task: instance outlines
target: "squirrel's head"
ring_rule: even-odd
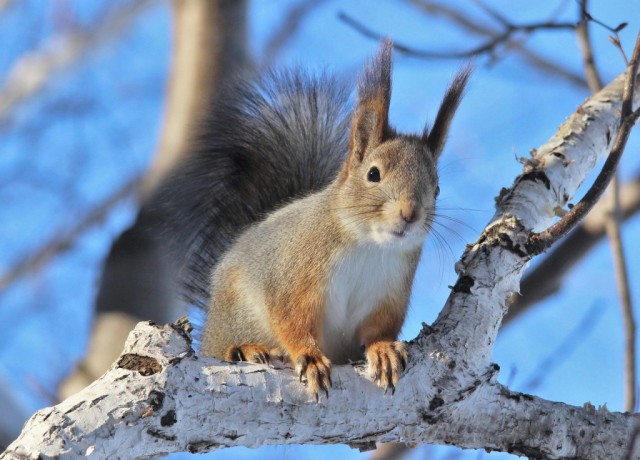
[[[338,177],[339,203],[337,210],[340,219],[346,230],[358,237],[382,244],[397,244],[411,249],[420,245],[431,226],[435,212],[435,201],[439,191],[437,169],[437,161],[443,150],[451,121],[459,104],[472,69],[468,66],[460,70],[447,90],[440,106],[432,129],[426,127],[421,135],[398,134],[388,123],[388,114],[391,92],[391,64],[392,42],[384,39],[376,57],[367,65],[358,85],[358,101],[353,113],[350,133],[348,157]]]

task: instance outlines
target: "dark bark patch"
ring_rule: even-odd
[[[498,236],[500,243],[500,245],[509,251],[519,256],[524,258],[528,257],[528,253],[522,249],[520,245],[514,243],[508,235],[504,233],[500,233]]]
[[[119,368],[140,372],[141,375],[148,376],[155,374],[161,371],[162,367],[156,359],[149,357],[136,354],[123,354],[120,358],[117,364]]]
[[[187,447],[188,451],[193,454],[199,453],[208,452],[213,449],[219,447],[219,443],[214,443],[207,441],[201,441],[197,442],[190,443]]]
[[[498,195],[494,199],[496,206],[500,205],[505,198],[510,194],[512,190],[509,188],[502,187]]]
[[[420,408],[419,407],[418,412],[422,421],[430,425],[436,424],[436,423],[440,421],[441,417],[439,416],[434,415],[428,410],[424,408]]]
[[[162,416],[160,420],[161,426],[165,427],[166,426],[170,426],[174,425],[177,421],[177,417],[175,411],[173,410],[169,410],[166,414]]]
[[[506,221],[501,224],[493,226],[482,233],[476,245],[489,245],[493,247],[500,246],[522,258],[529,258],[529,253],[525,251],[522,245],[513,242],[508,232],[522,232],[522,226],[515,217],[511,217],[510,221]],[[489,248],[483,247],[482,249],[487,253]]]
[[[457,293],[462,293],[471,294],[471,288],[475,283],[474,279],[467,275],[463,275],[458,278],[456,283],[453,287],[453,291]]]
[[[156,390],[152,390],[149,394],[148,399],[147,397],[147,402],[154,411],[159,411],[162,407],[164,402],[165,394],[162,392]]]
[[[160,430],[157,430],[150,428],[145,432],[151,436],[156,438],[161,439],[168,441],[174,441],[177,439],[175,435],[171,435],[167,434]]]
[[[441,397],[436,396],[430,401],[429,406],[429,411],[433,411],[440,407],[444,405],[444,401]]]
[[[526,401],[533,401],[534,397],[526,393],[512,392],[505,388],[501,388],[500,392],[503,397],[513,400],[517,402]]]
[[[94,406],[104,399],[108,397],[108,395],[103,395],[96,398],[91,401],[89,407],[93,407]]]
[[[238,435],[237,432],[231,432],[233,433],[224,434],[223,436],[227,439],[234,441],[241,437],[241,435]]]
[[[170,324],[171,328],[181,335],[185,340],[190,347],[192,342],[191,332],[193,331],[193,327],[189,321],[188,316],[184,316],[173,322],[175,323]]]
[[[526,180],[533,181],[537,181],[543,183],[549,191],[551,187],[550,181],[547,176],[545,172],[538,170],[534,170],[521,175],[519,181],[521,182]]]

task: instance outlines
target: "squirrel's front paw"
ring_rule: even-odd
[[[405,343],[400,341],[380,341],[370,344],[367,348],[366,355],[369,367],[369,372],[375,383],[386,392],[390,388],[394,392],[401,372],[405,369],[408,357]]]
[[[271,360],[269,350],[264,346],[260,344],[248,344],[246,343],[241,345],[231,346],[225,351],[225,361],[245,361],[255,363],[268,364]]]
[[[328,398],[328,388],[332,385],[330,373],[330,369],[331,363],[329,359],[320,352],[310,352],[299,355],[295,360],[296,371],[299,375],[301,382],[306,380],[307,389],[311,394],[315,396],[317,403],[319,391],[323,391]]]

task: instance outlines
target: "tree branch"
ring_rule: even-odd
[[[634,410],[636,405],[636,349],[636,329],[630,292],[627,265],[625,258],[620,226],[621,222],[619,175],[616,170],[609,187],[609,196],[608,205],[610,210],[606,225],[606,231],[610,243],[624,327],[624,409],[630,412]],[[592,92],[599,91],[603,86],[595,62],[589,34],[588,22],[591,17],[588,11],[588,0],[580,0],[581,20],[577,29],[577,33],[582,50],[583,64],[589,85]],[[616,44],[622,51],[617,31],[614,31]]]
[[[171,169],[188,153],[197,132],[215,100],[217,93],[229,80],[247,70],[251,66],[246,44],[247,33],[246,26],[247,4],[245,0],[187,1],[172,0],[173,41],[172,63],[160,140],[150,169],[145,178],[142,192],[143,198],[147,198]]]
[[[458,10],[447,4],[443,4],[427,0],[408,0],[408,2],[420,10],[430,14],[441,16],[469,33],[486,37],[494,37],[500,33],[495,28],[483,24],[471,16],[465,11]],[[530,49],[520,40],[510,40],[505,43],[505,48],[518,54],[527,62],[535,68],[542,70],[545,74],[559,77],[567,81],[580,87],[586,87],[587,83],[581,75],[559,64],[554,62]]]
[[[609,203],[611,214],[607,223],[607,233],[610,243],[617,287],[620,303],[624,332],[624,410],[632,413],[636,407],[636,326],[629,284],[629,278],[622,240],[620,225],[621,218],[618,181],[615,175],[610,188],[610,198]]]
[[[270,36],[266,43],[260,65],[261,68],[267,68],[271,66],[284,47],[291,39],[296,34],[305,18],[315,9],[321,6],[326,0],[300,0],[298,3],[291,7],[276,30]]]
[[[628,77],[625,84],[619,126],[614,144],[600,173],[592,186],[578,204],[571,209],[559,222],[542,232],[531,235],[528,246],[532,253],[539,254],[547,249],[559,239],[570,231],[591,209],[603,193],[615,173],[619,159],[624,151],[629,134],[640,116],[640,110],[634,111],[632,106],[640,56],[640,35],[638,35],[631,61],[627,71]],[[607,133],[608,140],[612,134]]]
[[[3,87],[0,87],[0,128],[5,124],[9,114],[16,106],[37,93],[48,83],[54,73],[61,70],[80,59],[90,50],[121,33],[144,9],[152,4],[153,0],[137,0],[132,3],[121,7],[99,24],[92,30],[78,28],[52,38],[42,48],[27,54],[19,60],[9,72]]]
[[[465,51],[439,52],[429,51],[417,49],[401,43],[395,40],[393,45],[396,50],[406,55],[419,58],[440,59],[453,59],[468,58],[482,54],[494,52],[493,51],[499,46],[508,42],[517,32],[530,33],[540,30],[572,30],[576,27],[574,23],[540,22],[541,23],[523,24],[519,25],[511,24],[505,26],[505,30],[480,45]],[[369,28],[359,21],[343,12],[339,12],[338,18],[363,35],[378,41],[382,39],[383,36]]]
[[[504,319],[505,324],[510,323],[534,305],[549,296],[559,291],[562,285],[564,277],[606,234],[606,227],[609,216],[609,210],[606,203],[599,201],[584,219],[581,224],[563,239],[558,242],[538,265],[526,273],[521,283],[520,294],[513,295],[510,301],[509,310]],[[640,175],[628,183],[623,185],[620,192],[621,219],[622,223],[640,211]]]
[[[104,458],[123,456],[134,458],[184,451],[195,453],[233,446],[255,447],[266,444],[312,444],[343,443],[363,449],[370,448],[373,442],[397,440],[426,443],[455,444],[463,447],[496,449],[537,458],[595,458],[608,456],[620,458],[626,453],[637,416],[598,410],[588,404],[581,408],[547,401],[528,395],[510,391],[496,382],[497,365],[470,379],[464,377],[448,357],[422,354],[416,343],[411,348],[411,363],[394,397],[386,396],[363,376],[365,370],[362,365],[336,366],[331,397],[319,404],[301,387],[293,370],[246,364],[225,364],[211,358],[197,360],[184,331],[175,326],[161,327],[141,322],[130,336],[122,356],[101,379],[56,407],[39,411],[27,423],[21,435],[0,458],[51,456],[74,458],[91,454]],[[404,413],[401,425],[396,416]]]

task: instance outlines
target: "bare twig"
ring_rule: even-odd
[[[443,4],[429,0],[406,0],[419,10],[429,14],[437,15],[446,19],[451,23],[458,26],[467,32],[475,35],[487,37],[494,37],[500,33],[493,27],[483,24],[476,19],[464,11],[458,10],[447,4]],[[505,43],[505,49],[512,51],[518,54],[527,62],[535,68],[542,70],[547,74],[559,77],[575,85],[582,87],[588,86],[581,74],[552,61],[530,49],[520,40],[510,40]]]
[[[595,303],[584,315],[580,321],[565,337],[559,345],[540,362],[524,384],[519,387],[523,390],[528,392],[536,390],[542,383],[544,379],[554,367],[555,369],[566,360],[569,356],[588,335],[599,322],[605,310],[601,304]]]
[[[529,239],[528,248],[530,254],[539,254],[543,252],[574,228],[577,224],[591,209],[600,197],[610,182],[615,173],[619,159],[624,151],[629,134],[640,116],[640,110],[633,112],[632,103],[635,83],[637,78],[638,62],[640,58],[640,35],[638,35],[632,58],[627,73],[621,110],[620,125],[613,147],[603,167],[594,183],[579,203],[575,206],[558,222],[543,232],[532,234]]]
[[[137,0],[119,8],[103,21],[93,28],[75,29],[52,38],[41,48],[25,55],[14,65],[0,90],[0,128],[13,108],[39,92],[50,80],[55,73],[76,62],[97,46],[121,34],[145,8],[152,4],[154,0]]]
[[[589,88],[593,94],[603,88],[603,84],[596,67],[589,32],[589,16],[587,16],[587,4],[588,0],[582,0],[580,5],[581,13],[581,19],[578,24],[576,29],[579,45],[581,49],[583,61],[583,65]]]
[[[97,206],[71,229],[63,235],[58,235],[50,241],[45,244],[30,256],[24,258],[23,260],[0,277],[0,293],[4,290],[19,278],[29,273],[37,270],[45,264],[51,259],[71,246],[81,234],[85,232],[102,219],[119,203],[123,200],[133,195],[138,189],[141,182],[141,178],[137,177],[127,183],[104,201]]]
[[[521,295],[516,295],[511,299],[509,310],[504,319],[505,324],[510,323],[538,302],[558,291],[562,284],[563,278],[605,235],[609,212],[606,203],[600,201],[585,218],[578,227],[556,245],[537,266],[532,269],[523,279],[521,283]],[[621,187],[621,217],[622,223],[640,211],[640,175],[633,180]]]
[[[575,23],[543,22],[539,23],[525,24],[521,25],[509,24],[504,31],[480,45],[474,48],[464,51],[440,52],[436,52],[421,50],[403,44],[394,40],[394,48],[402,53],[413,57],[435,59],[454,59],[467,58],[479,55],[492,53],[498,47],[506,43],[518,32],[527,33],[531,33],[540,30],[575,30]],[[349,25],[364,36],[377,40],[382,39],[382,34],[375,32],[354,18],[341,11],[338,15],[339,19]]]

